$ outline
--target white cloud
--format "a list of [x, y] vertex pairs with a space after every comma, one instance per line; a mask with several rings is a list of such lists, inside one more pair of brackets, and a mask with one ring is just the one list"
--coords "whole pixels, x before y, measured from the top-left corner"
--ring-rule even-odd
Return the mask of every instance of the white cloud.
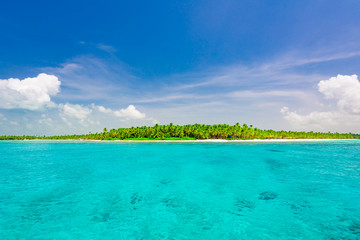
[[[118, 110], [114, 110], [97, 105], [93, 104], [86, 106], [83, 105], [66, 103], [67, 104], [59, 104], [59, 116], [62, 121], [68, 126], [72, 128], [78, 127], [83, 129], [85, 127], [91, 129], [96, 126], [97, 126], [111, 122], [111, 124], [115, 122], [119, 123], [119, 120], [125, 123], [131, 123], [131, 120], [142, 120], [149, 121], [153, 122], [153, 119], [145, 119], [145, 114], [139, 111], [132, 105], [130, 105], [126, 108]], [[46, 122], [42, 120], [43, 124]]]
[[118, 110], [114, 110], [101, 106], [97, 106], [93, 105], [93, 107], [98, 109], [98, 111], [105, 113], [111, 114], [118, 117], [129, 119], [141, 119], [145, 118], [146, 115], [137, 110], [134, 105], [129, 105], [127, 108]]
[[59, 92], [61, 83], [56, 76], [42, 73], [36, 77], [32, 78], [26, 78], [22, 80], [15, 78], [0, 80], [0, 108], [7, 109], [14, 109], [18, 108], [22, 109], [37, 110], [44, 108], [46, 106], [54, 106], [54, 104], [51, 100], [51, 96], [55, 95]]
[[[309, 65], [316, 67], [323, 64], [341, 60], [351, 58], [358, 62], [358, 52], [340, 51], [342, 55], [317, 53], [306, 54], [306, 58], [297, 53], [277, 57], [268, 62], [254, 62], [248, 65], [236, 64], [225, 66], [214, 66], [196, 71], [175, 74], [154, 79], [144, 79], [136, 75], [137, 70], [126, 65], [114, 56], [101, 58], [91, 55], [78, 56], [55, 68], [44, 68], [40, 71], [57, 76], [61, 82], [62, 92], [56, 95], [56, 103], [63, 103], [60, 108], [45, 108], [52, 104], [54, 95], [47, 91], [48, 97], [38, 103], [26, 95], [3, 85], [4, 79], [0, 83], [0, 108], [45, 109], [45, 112], [29, 111], [15, 111], [1, 110], [9, 121], [16, 119], [19, 123], [18, 134], [24, 134], [21, 130], [26, 122], [41, 123], [35, 133], [42, 132], [47, 134], [58, 133], [97, 131], [105, 127], [121, 127], [145, 124], [156, 121], [148, 116], [155, 116], [163, 123], [173, 122], [179, 124], [202, 122], [206, 123], [239, 122], [251, 123], [260, 128], [269, 128], [280, 129], [289, 128], [288, 121], [299, 127], [314, 126], [315, 131], [321, 127], [330, 130], [339, 130], [344, 123], [343, 119], [353, 123], [352, 129], [356, 129], [359, 122], [359, 101], [357, 97], [358, 81], [351, 81], [351, 87], [343, 82], [337, 87], [339, 77], [332, 83], [330, 77], [336, 69], [332, 67], [324, 68], [308, 68]], [[104, 107], [112, 105], [117, 102], [127, 103], [123, 109], [112, 109]], [[276, 113], [282, 106], [289, 106], [291, 110], [284, 111], [282, 116]], [[327, 79], [319, 89], [311, 87], [319, 83], [320, 79]], [[48, 117], [53, 120], [52, 127], [45, 127]], [[128, 103], [141, 104], [141, 111]], [[104, 50], [112, 50], [109, 46], [98, 44]], [[29, 120], [18, 120], [22, 115], [29, 116]], [[323, 101], [317, 89], [329, 100]], [[46, 113], [47, 117], [39, 118], [41, 113]], [[1, 131], [11, 133], [4, 127]], [[86, 105], [71, 104], [69, 103], [82, 103]], [[96, 105], [90, 105], [93, 101]], [[329, 107], [329, 101], [333, 107]], [[101, 101], [103, 106], [98, 105]]]
[[318, 89], [320, 93], [322, 93], [327, 100], [335, 100], [338, 104], [327, 111], [313, 111], [307, 114], [298, 114], [296, 111], [292, 112], [287, 107], [283, 107], [280, 111], [285, 119], [289, 121], [296, 129], [306, 129], [327, 130], [336, 128], [344, 132], [353, 131], [360, 121], [360, 84], [357, 75], [339, 75], [336, 77], [332, 77], [327, 80], [323, 80], [318, 83]]
[[283, 107], [280, 111], [283, 115], [286, 120], [287, 120], [298, 129], [317, 130], [327, 130], [328, 127], [336, 125], [338, 122], [339, 115], [337, 113], [329, 112], [319, 112], [315, 111], [305, 115], [297, 114], [299, 113], [289, 111], [288, 107]]
[[92, 110], [87, 107], [79, 105], [80, 104], [71, 104], [67, 103], [65, 104], [60, 104], [59, 106], [63, 114], [68, 117], [75, 118], [79, 119], [83, 121], [84, 120], [91, 114]]
[[358, 114], [360, 113], [360, 83], [357, 75], [353, 75], [349, 76], [345, 75], [338, 75], [337, 77], [333, 77], [328, 80], [324, 80], [319, 82], [318, 87], [319, 91], [324, 95], [326, 99], [332, 99], [336, 100], [338, 105], [340, 109], [353, 113]]

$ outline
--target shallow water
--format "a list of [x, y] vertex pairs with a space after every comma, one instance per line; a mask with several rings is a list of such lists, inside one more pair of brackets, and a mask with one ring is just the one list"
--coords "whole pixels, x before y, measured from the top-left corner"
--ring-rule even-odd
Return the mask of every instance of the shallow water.
[[360, 140], [343, 141], [278, 143], [91, 143], [28, 141], [0, 142], [0, 239], [318, 239], [360, 239]]

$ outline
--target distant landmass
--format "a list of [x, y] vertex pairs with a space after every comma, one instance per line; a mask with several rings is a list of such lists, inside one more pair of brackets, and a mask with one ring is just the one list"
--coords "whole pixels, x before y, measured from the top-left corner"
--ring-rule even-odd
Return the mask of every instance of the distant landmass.
[[317, 132], [312, 131], [308, 132], [286, 131], [264, 130], [259, 129], [250, 125], [245, 124], [241, 125], [237, 123], [234, 125], [223, 124], [207, 125], [203, 124], [181, 125], [183, 126], [170, 124], [166, 125], [156, 125], [151, 127], [147, 126], [114, 129], [108, 130], [104, 127], [103, 132], [75, 135], [45, 136], [0, 136], [0, 140], [24, 140], [28, 139], [71, 140], [79, 139], [90, 140], [179, 140], [216, 139], [239, 140], [264, 139], [360, 139], [360, 134], [345, 133]]

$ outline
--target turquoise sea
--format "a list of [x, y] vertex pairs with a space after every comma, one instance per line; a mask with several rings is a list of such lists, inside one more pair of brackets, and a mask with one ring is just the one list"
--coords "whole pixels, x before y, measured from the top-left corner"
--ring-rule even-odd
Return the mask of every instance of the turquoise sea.
[[360, 239], [360, 140], [345, 140], [341, 141], [331, 141], [278, 143], [274, 142], [214, 143], [106, 143], [31, 141], [0, 141], [0, 239], [208, 239]]

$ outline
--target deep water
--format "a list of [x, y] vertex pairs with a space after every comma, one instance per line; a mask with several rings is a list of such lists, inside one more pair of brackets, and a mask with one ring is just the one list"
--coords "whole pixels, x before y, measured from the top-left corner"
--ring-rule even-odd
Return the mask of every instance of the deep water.
[[0, 141], [0, 239], [228, 239], [360, 239], [360, 140], [355, 140], [338, 141], [278, 143], [92, 143], [29, 141]]

